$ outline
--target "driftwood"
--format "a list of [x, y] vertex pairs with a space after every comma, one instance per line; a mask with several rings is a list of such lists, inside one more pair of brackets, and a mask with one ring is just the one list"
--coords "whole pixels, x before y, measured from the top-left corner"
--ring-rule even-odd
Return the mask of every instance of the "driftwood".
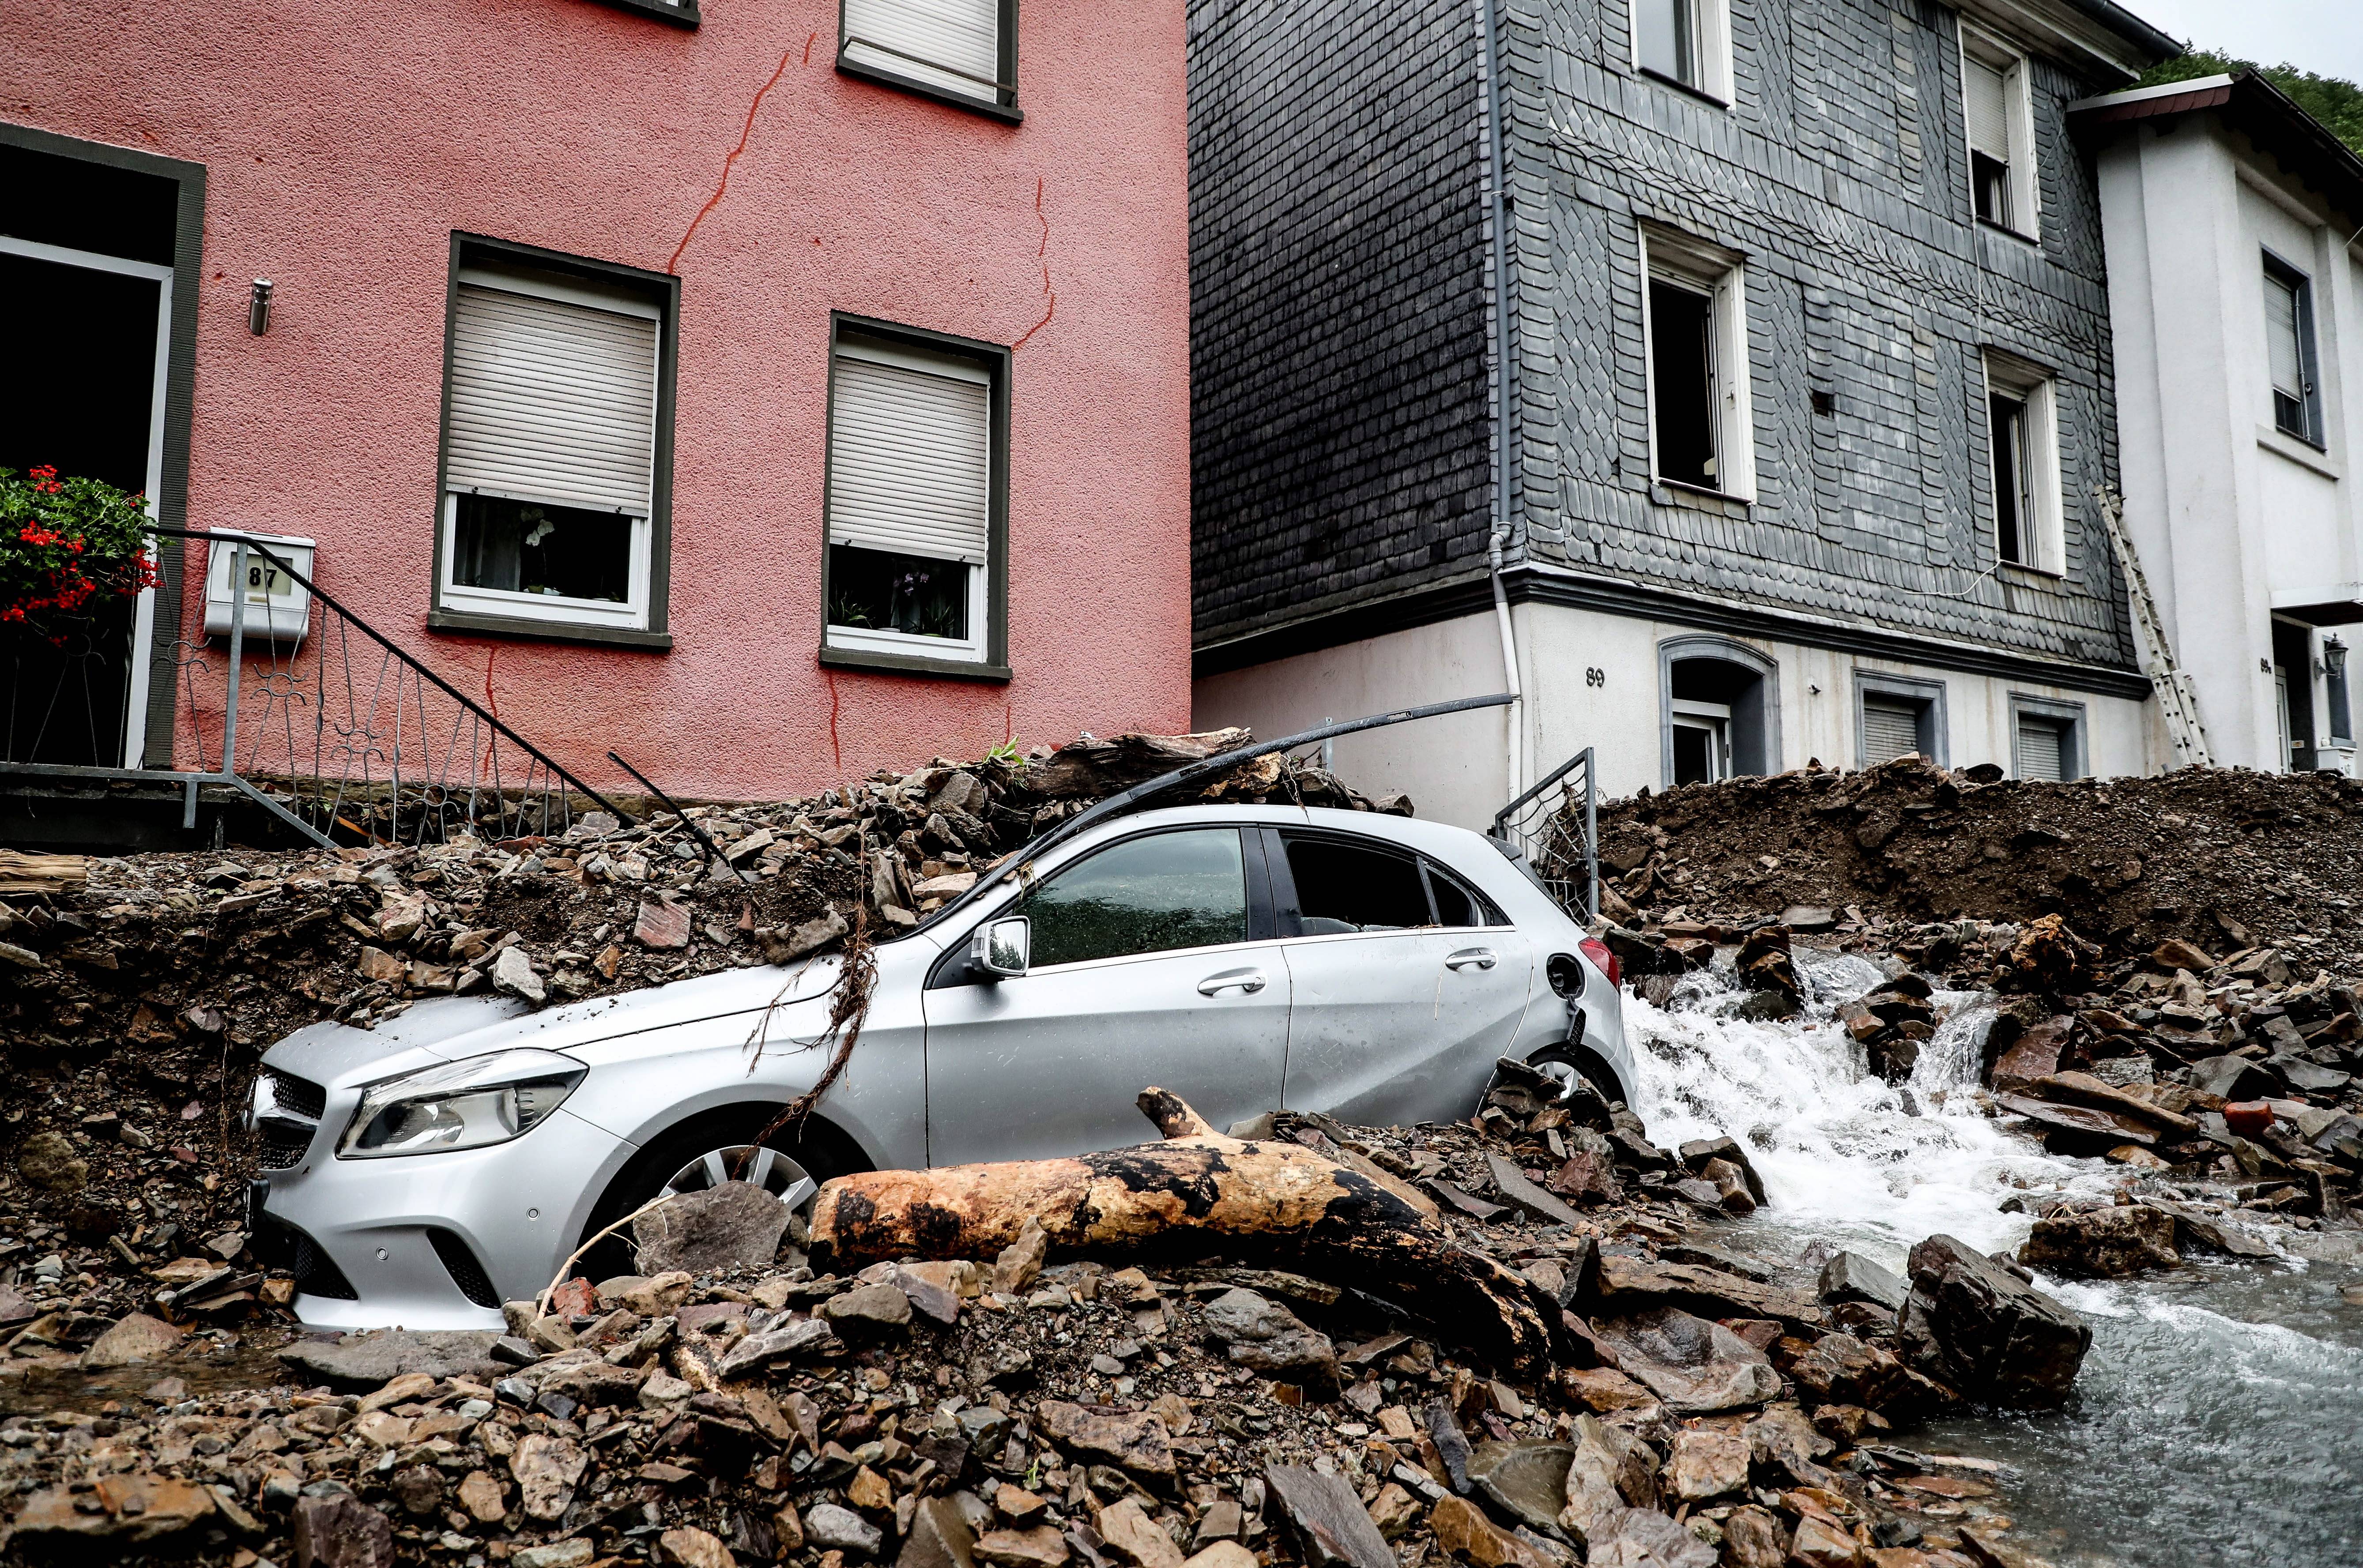
[[88, 858], [81, 855], [34, 853], [0, 848], [0, 894], [16, 895], [58, 894], [86, 882]]
[[1050, 1249], [1068, 1255], [1200, 1258], [1217, 1250], [1230, 1262], [1280, 1267], [1366, 1291], [1428, 1320], [1438, 1332], [1501, 1368], [1527, 1374], [1540, 1368], [1549, 1354], [1549, 1331], [1526, 1285], [1491, 1259], [1455, 1244], [1445, 1227], [1379, 1182], [1298, 1144], [1223, 1137], [1177, 1096], [1150, 1088], [1138, 1101], [1165, 1141], [1069, 1158], [851, 1175], [828, 1181], [816, 1198], [811, 1231], [816, 1258], [839, 1271], [901, 1259], [990, 1259], [1015, 1242], [1029, 1218], [1044, 1228]]

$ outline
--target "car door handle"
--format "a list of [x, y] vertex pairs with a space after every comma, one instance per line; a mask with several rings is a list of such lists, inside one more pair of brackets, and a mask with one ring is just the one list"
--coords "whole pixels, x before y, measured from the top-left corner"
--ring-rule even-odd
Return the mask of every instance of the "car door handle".
[[1490, 948], [1473, 947], [1458, 951], [1448, 956], [1445, 962], [1448, 968], [1458, 971], [1472, 966], [1481, 969], [1489, 970], [1495, 966], [1497, 961], [1495, 953]]
[[1220, 972], [1210, 976], [1199, 982], [1197, 988], [1200, 994], [1210, 997], [1217, 995], [1226, 990], [1237, 989], [1242, 993], [1251, 995], [1261, 991], [1268, 984], [1267, 977], [1260, 970], [1243, 968]]

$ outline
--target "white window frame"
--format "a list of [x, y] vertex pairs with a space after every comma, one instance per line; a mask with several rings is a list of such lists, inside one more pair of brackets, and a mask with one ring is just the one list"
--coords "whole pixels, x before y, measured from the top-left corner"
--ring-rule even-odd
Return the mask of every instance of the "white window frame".
[[[1959, 104], [1969, 212], [1973, 221], [1998, 226], [2029, 242], [2040, 242], [2040, 177], [2034, 132], [2029, 61], [2025, 52], [1991, 33], [1963, 21], [1958, 29], [1962, 88]], [[2007, 213], [2004, 221], [1997, 225], [1979, 216], [1968, 98], [1968, 62], [1973, 59], [2002, 72], [2008, 146]]]
[[[658, 336], [650, 370], [652, 404], [659, 412], [651, 432], [650, 501], [641, 514], [630, 516], [628, 599], [622, 602], [490, 589], [456, 581], [458, 501], [463, 491], [447, 486], [440, 499], [438, 522], [441, 536], [438, 607], [448, 612], [517, 618], [572, 626], [642, 631], [649, 629], [652, 597], [655, 492], [660, 481], [656, 469], [662, 447], [665, 313], [659, 305], [620, 289], [614, 291], [471, 264], [459, 270], [457, 283], [552, 300], [655, 321]], [[507, 497], [584, 510], [581, 502], [516, 493]], [[470, 486], [468, 493], [495, 493]]]
[[1732, 705], [1681, 699], [1669, 699], [1670, 723], [1673, 729], [1701, 731], [1706, 735], [1709, 782], [1718, 782], [1736, 776], [1731, 740]]
[[1653, 324], [1648, 283], [1661, 281], [1707, 294], [1712, 307], [1710, 390], [1717, 486], [1704, 491], [1744, 503], [1755, 500], [1757, 480], [1753, 430], [1751, 362], [1747, 316], [1744, 256], [1696, 237], [1647, 224], [1640, 226], [1644, 369], [1652, 481], [1692, 492], [1701, 489], [1684, 480], [1664, 479], [1659, 463]]
[[1633, 70], [1659, 80], [1672, 83], [1727, 108], [1735, 95], [1729, 0], [1672, 0], [1690, 7], [1693, 54], [1698, 80], [1689, 83], [1644, 64], [1641, 54], [1641, 14], [1643, 6], [1663, 3], [1667, 0], [1627, 0], [1629, 62]]
[[[986, 559], [977, 562], [957, 562], [943, 557], [947, 564], [961, 564], [966, 573], [969, 635], [953, 639], [882, 629], [842, 626], [830, 621], [826, 598], [822, 609], [826, 647], [838, 650], [885, 654], [982, 665], [990, 659], [991, 575], [994, 569], [989, 530]], [[829, 369], [833, 381], [837, 359], [849, 358], [973, 382], [985, 388], [988, 401], [987, 482], [988, 508], [997, 476], [992, 469], [1003, 459], [990, 430], [993, 374], [988, 368], [954, 355], [924, 354], [866, 338], [838, 337], [833, 348]], [[824, 536], [824, 548], [833, 548], [835, 541]]]
[[886, 16], [865, 17], [859, 13], [926, 8], [921, 0], [839, 0], [839, 68], [965, 106], [982, 108], [1004, 118], [1017, 118], [1015, 61], [1015, 6], [1007, 0], [987, 0], [993, 17], [993, 62], [989, 73], [972, 69], [983, 61], [958, 64], [907, 47], [890, 37], [898, 29]]
[[2277, 283], [2292, 291], [2295, 342], [2301, 384], [2300, 403], [2305, 430], [2292, 430], [2280, 422], [2276, 398], [2280, 389], [2272, 381], [2270, 343], [2266, 351], [2268, 429], [2321, 450], [2326, 449], [2326, 429], [2319, 344], [2318, 303], [2313, 276], [2268, 246], [2262, 248], [2259, 272], [2260, 302], [2264, 302], [2268, 334], [2271, 331], [2269, 298], [2262, 291]]
[[[2030, 515], [2021, 516], [2021, 559], [2007, 564], [2056, 578], [2065, 570], [2064, 499], [2059, 454], [2058, 382], [2049, 370], [2000, 349], [1987, 348], [1982, 354], [1981, 427], [1988, 431], [1987, 470], [1991, 483], [1999, 485], [1991, 436], [1991, 400], [1996, 393], [2018, 399], [2024, 406], [2023, 433]], [[2000, 559], [1998, 499], [1989, 494], [1987, 522]]]

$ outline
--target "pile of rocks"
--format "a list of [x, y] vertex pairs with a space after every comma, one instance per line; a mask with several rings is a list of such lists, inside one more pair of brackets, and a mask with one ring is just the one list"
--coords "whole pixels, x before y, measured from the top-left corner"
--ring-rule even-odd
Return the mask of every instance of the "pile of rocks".
[[2261, 945], [2363, 973], [2363, 781], [2330, 774], [2279, 775], [2189, 768], [2155, 778], [2088, 778], [2064, 783], [2005, 779], [1991, 764], [1951, 771], [1910, 756], [1859, 773], [1820, 767], [1639, 794], [1598, 807], [1604, 913], [1630, 925], [1643, 913], [1735, 922], [1803, 906], [1864, 923], [1974, 918], [2021, 924], [2055, 913], [2115, 953], [2142, 953], [2175, 936], [2218, 953]]
[[[157, 1357], [144, 1392], [0, 1419], [0, 1488], [16, 1494], [9, 1550], [185, 1548], [205, 1562], [376, 1568], [399, 1561], [568, 1568], [600, 1562], [926, 1568], [1410, 1568], [1453, 1560], [1473, 1568], [1705, 1567], [2014, 1568], [1994, 1465], [1901, 1447], [1894, 1429], [1968, 1397], [2003, 1404], [2056, 1401], [2084, 1349], [2083, 1326], [2013, 1269], [1941, 1237], [1914, 1251], [1909, 1282], [1843, 1253], [1769, 1269], [1714, 1246], [1712, 1231], [1761, 1196], [1743, 1151], [1726, 1140], [1660, 1151], [1627, 1110], [1586, 1091], [1554, 1104], [1540, 1082], [1507, 1075], [1470, 1125], [1380, 1130], [1281, 1113], [1239, 1135], [1291, 1140], [1422, 1189], [1458, 1243], [1502, 1261], [1559, 1318], [1565, 1352], [1546, 1375], [1514, 1386], [1457, 1353], [1450, 1332], [1391, 1308], [1383, 1281], [1335, 1282], [1208, 1259], [1148, 1264], [1046, 1258], [1038, 1228], [995, 1259], [882, 1264], [849, 1277], [815, 1272], [793, 1247], [745, 1266], [568, 1282], [548, 1303], [511, 1303], [506, 1333], [360, 1335], [287, 1346], [288, 1386], [194, 1396], [169, 1326], [127, 1316], [105, 1331]], [[65, 1358], [24, 1345], [14, 1367], [38, 1374]]]

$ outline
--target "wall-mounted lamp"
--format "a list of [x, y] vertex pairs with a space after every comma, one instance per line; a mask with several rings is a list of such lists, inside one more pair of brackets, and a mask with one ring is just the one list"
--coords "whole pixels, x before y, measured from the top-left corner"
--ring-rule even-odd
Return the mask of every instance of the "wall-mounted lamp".
[[2326, 673], [2335, 679], [2344, 679], [2346, 667], [2347, 648], [2340, 640], [2331, 636], [2324, 641], [2322, 652]]
[[273, 284], [269, 279], [256, 279], [252, 284], [250, 302], [249, 323], [250, 334], [261, 336], [268, 331]]

